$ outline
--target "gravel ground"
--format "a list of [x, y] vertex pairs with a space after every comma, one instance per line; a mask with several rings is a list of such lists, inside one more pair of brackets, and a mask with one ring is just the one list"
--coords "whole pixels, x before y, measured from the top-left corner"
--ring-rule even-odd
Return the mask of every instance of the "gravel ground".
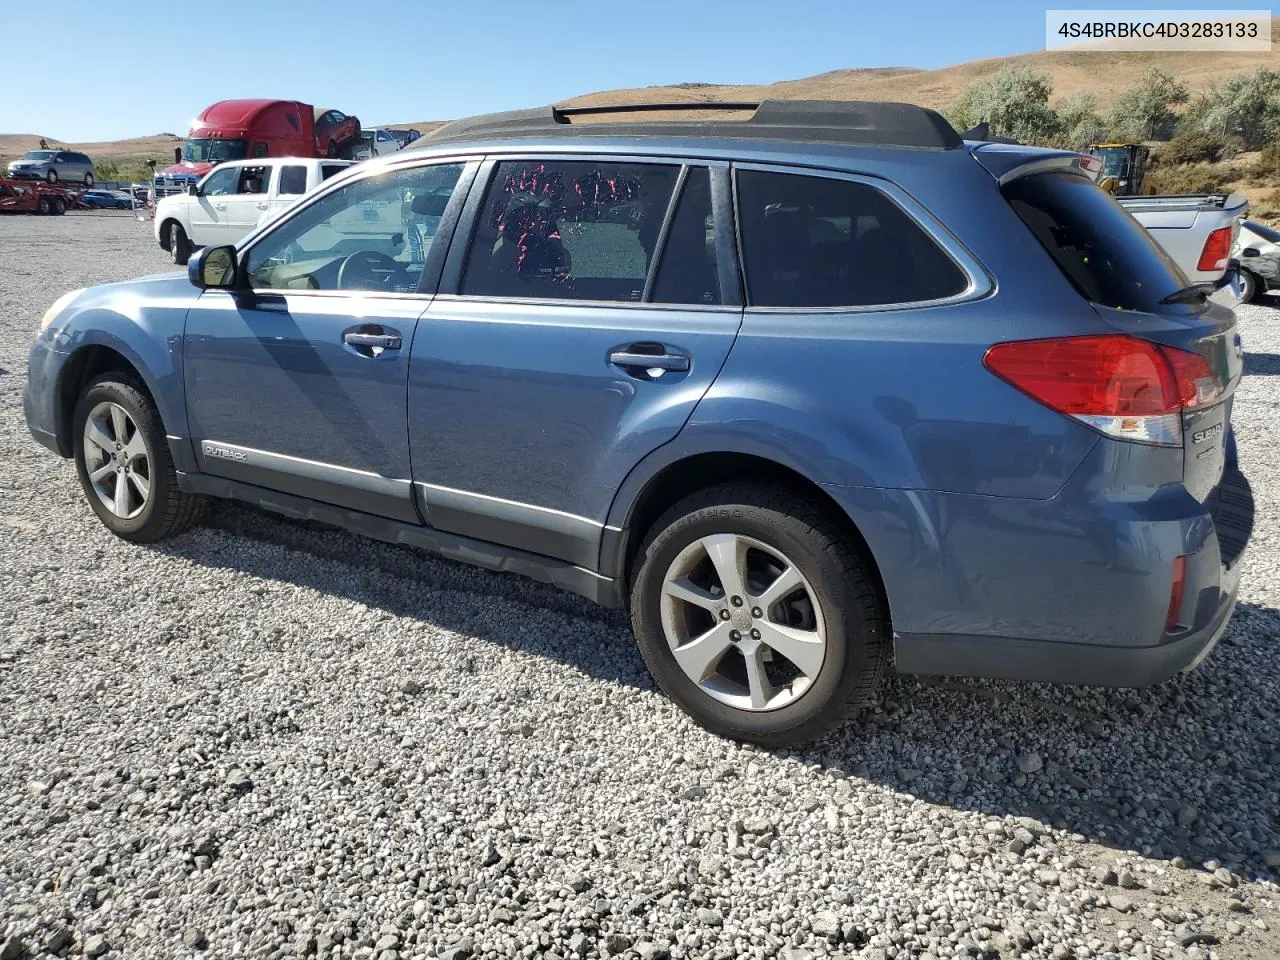
[[811, 749], [769, 754], [704, 734], [656, 692], [619, 616], [528, 581], [465, 568], [410, 551], [221, 504], [207, 526], [155, 549], [111, 538], [84, 503], [71, 467], [28, 438], [20, 409], [27, 347], [42, 311], [65, 289], [167, 269], [146, 227], [124, 215], [0, 220], [0, 637], [0, 959], [64, 954], [118, 957], [596, 957], [1083, 957], [1280, 958], [1280, 738], [1276, 639], [1280, 632], [1280, 313], [1267, 306], [1240, 309], [1249, 365], [1236, 404], [1235, 424], [1260, 511], [1237, 614], [1223, 643], [1199, 672], [1147, 691], [1100, 691], [964, 681], [895, 680], [881, 710]]

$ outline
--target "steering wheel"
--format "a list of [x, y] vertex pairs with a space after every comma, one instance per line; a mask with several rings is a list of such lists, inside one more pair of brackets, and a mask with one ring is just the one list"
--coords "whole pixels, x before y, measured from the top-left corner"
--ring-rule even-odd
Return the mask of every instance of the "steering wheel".
[[362, 250], [354, 253], [345, 258], [339, 268], [336, 284], [338, 289], [377, 289], [385, 285], [385, 278], [380, 278], [374, 273], [375, 269], [381, 268], [393, 273], [401, 270], [401, 264], [389, 255], [374, 250]]

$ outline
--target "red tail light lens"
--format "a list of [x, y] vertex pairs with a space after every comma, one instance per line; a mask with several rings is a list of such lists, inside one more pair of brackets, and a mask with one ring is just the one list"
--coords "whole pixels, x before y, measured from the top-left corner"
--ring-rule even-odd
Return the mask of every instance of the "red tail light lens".
[[1232, 237], [1232, 228], [1228, 226], [1217, 229], [1211, 232], [1207, 238], [1197, 265], [1198, 271], [1211, 271], [1224, 269], [1228, 266]]
[[1109, 435], [1144, 442], [1176, 446], [1182, 444], [1181, 411], [1218, 402], [1225, 389], [1200, 355], [1120, 334], [1010, 342], [991, 346], [984, 359], [985, 367], [1021, 391], [1054, 410], [1073, 417]]

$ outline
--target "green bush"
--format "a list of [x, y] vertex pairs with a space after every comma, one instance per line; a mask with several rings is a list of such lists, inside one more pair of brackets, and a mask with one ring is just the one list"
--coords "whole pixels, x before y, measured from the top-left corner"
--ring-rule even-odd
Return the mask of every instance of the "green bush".
[[1257, 160], [1242, 171], [1245, 176], [1251, 179], [1264, 181], [1280, 179], [1280, 146], [1273, 145], [1263, 148]]
[[1154, 154], [1159, 165], [1175, 165], [1199, 163], [1216, 163], [1226, 158], [1234, 153], [1234, 145], [1225, 137], [1200, 130], [1191, 130], [1180, 134], [1169, 142], [1158, 147]]
[[1235, 171], [1217, 165], [1204, 163], [1177, 165], [1164, 165], [1159, 168], [1158, 183], [1154, 184], [1160, 193], [1169, 195], [1209, 193], [1223, 192], [1228, 184], [1235, 179]]

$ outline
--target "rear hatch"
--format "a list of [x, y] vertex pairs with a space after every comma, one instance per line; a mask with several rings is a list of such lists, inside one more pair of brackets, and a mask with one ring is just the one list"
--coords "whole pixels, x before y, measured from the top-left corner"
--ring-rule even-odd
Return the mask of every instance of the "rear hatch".
[[[1025, 165], [1031, 172], [1020, 176], [1014, 168], [1000, 177], [1006, 200], [1066, 276], [1116, 334], [1065, 339], [1038, 349], [1009, 350], [1010, 369], [1035, 372], [1036, 363], [1053, 405], [1114, 439], [1184, 449], [1182, 485], [1198, 500], [1206, 503], [1223, 475], [1230, 424], [1231, 399], [1242, 373], [1242, 352], [1233, 311], [1201, 297], [1189, 302], [1169, 302], [1168, 297], [1188, 285], [1187, 278], [1136, 220], [1068, 160], [1053, 168], [1042, 160]], [[1062, 382], [1075, 389], [1068, 397]]]

